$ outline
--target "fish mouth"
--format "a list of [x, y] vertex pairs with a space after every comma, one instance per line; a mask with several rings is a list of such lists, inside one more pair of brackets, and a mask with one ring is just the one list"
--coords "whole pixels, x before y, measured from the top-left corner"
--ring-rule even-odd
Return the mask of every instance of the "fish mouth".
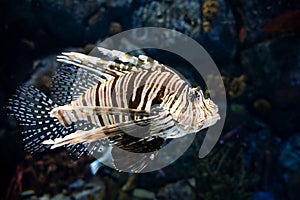
[[218, 114], [219, 109], [217, 104], [216, 104], [210, 99], [205, 99], [204, 101], [206, 105], [207, 110], [210, 114], [208, 115], [204, 121], [203, 126], [200, 128], [202, 129], [212, 126], [217, 123], [217, 121], [221, 119], [219, 112]]
[[204, 129], [208, 127], [212, 126], [217, 123], [217, 121], [221, 119], [220, 115], [217, 113], [213, 114], [215, 115], [210, 116], [206, 119], [205, 120], [204, 126], [200, 129]]

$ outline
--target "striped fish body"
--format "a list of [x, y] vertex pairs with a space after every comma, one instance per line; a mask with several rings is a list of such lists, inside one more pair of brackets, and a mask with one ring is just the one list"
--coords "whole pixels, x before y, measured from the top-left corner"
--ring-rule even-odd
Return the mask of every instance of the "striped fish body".
[[[88, 121], [98, 127], [103, 127], [121, 123], [132, 120], [137, 120], [142, 112], [150, 114], [153, 108], [162, 110], [164, 115], [160, 118], [166, 118], [159, 121], [162, 124], [155, 124], [158, 126], [166, 126], [169, 128], [162, 128], [165, 132], [160, 132], [160, 136], [166, 138], [173, 138], [180, 137], [189, 133], [197, 132], [205, 127], [205, 119], [214, 120], [215, 114], [211, 111], [217, 111], [217, 107], [209, 100], [204, 99], [202, 92], [200, 90], [196, 91], [192, 88], [184, 81], [180, 77], [168, 72], [156, 72], [143, 71], [134, 73], [128, 73], [98, 84], [85, 92], [81, 97], [67, 105], [58, 107], [52, 110], [52, 116], [56, 116], [64, 126], [68, 126], [79, 121]], [[118, 112], [122, 112], [122, 108], [128, 115], [118, 115]], [[131, 110], [135, 110], [136, 114], [131, 115]], [[198, 95], [197, 99], [192, 97]], [[115, 112], [115, 115], [108, 114]], [[101, 108], [99, 113], [97, 108]], [[114, 111], [114, 107], [119, 109]]]
[[[108, 112], [113, 112], [114, 108], [120, 109], [117, 112], [122, 110], [130, 112], [128, 111], [133, 110], [137, 112], [136, 119], [140, 112], [150, 113], [153, 106], [164, 107], [163, 100], [167, 98], [170, 92], [175, 89], [166, 84], [172, 78], [176, 81], [181, 81], [168, 72], [153, 72], [141, 71], [143, 72], [132, 73], [128, 73], [98, 84], [95, 86], [87, 90], [81, 97], [67, 105], [58, 107], [52, 110], [52, 115], [60, 119], [60, 122], [66, 126], [70, 125], [70, 124], [79, 120], [86, 120], [90, 121], [95, 125], [99, 127], [107, 126], [118, 123], [128, 121], [128, 116], [119, 115], [121, 116], [108, 115], [103, 108], [106, 108]], [[97, 117], [97, 109], [98, 107], [102, 108], [102, 112]], [[89, 108], [89, 114], [86, 113], [84, 108]]]
[[[30, 152], [43, 150], [50, 145], [52, 149], [66, 144], [69, 152], [78, 156], [82, 155], [87, 150], [91, 154], [97, 153], [104, 143], [109, 144], [104, 152], [114, 153], [114, 148], [110, 145], [115, 145], [125, 150], [137, 153], [150, 152], [157, 152], [162, 146], [165, 139], [181, 137], [188, 134], [197, 132], [216, 123], [219, 118], [218, 107], [209, 99], [205, 99], [200, 88], [192, 88], [184, 79], [171, 69], [148, 57], [142, 55], [138, 57], [131, 56], [122, 52], [98, 48], [105, 58], [99, 58], [76, 53], [64, 53], [57, 59], [64, 64], [53, 79], [53, 90], [52, 95], [53, 101], [36, 89], [30, 86], [21, 87], [15, 97], [10, 100], [9, 108], [20, 123], [24, 137], [25, 147]], [[143, 164], [130, 165], [136, 171], [140, 171], [147, 165], [148, 161], [136, 161]], [[125, 158], [119, 157], [119, 164], [125, 162]], [[154, 154], [146, 158], [152, 160]], [[115, 160], [119, 156], [115, 153]]]

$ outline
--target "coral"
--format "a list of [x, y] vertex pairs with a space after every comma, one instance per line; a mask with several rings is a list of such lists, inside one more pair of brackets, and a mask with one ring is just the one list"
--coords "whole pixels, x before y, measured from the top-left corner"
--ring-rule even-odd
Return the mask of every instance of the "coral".
[[202, 5], [202, 13], [204, 20], [202, 25], [205, 32], [210, 32], [212, 28], [211, 29], [211, 24], [213, 20], [216, 16], [220, 10], [220, 4], [218, 0], [205, 0]]
[[241, 75], [241, 76], [233, 78], [229, 83], [227, 86], [227, 90], [229, 98], [232, 99], [236, 98], [242, 95], [245, 91], [247, 86], [246, 81], [246, 77], [245, 75]]
[[220, 2], [219, 4], [218, 0], [206, 0], [202, 5], [202, 13], [204, 17], [208, 20], [212, 20], [217, 14], [220, 10]]
[[211, 26], [211, 22], [207, 21], [204, 21], [202, 25], [205, 32], [210, 32], [212, 28]]

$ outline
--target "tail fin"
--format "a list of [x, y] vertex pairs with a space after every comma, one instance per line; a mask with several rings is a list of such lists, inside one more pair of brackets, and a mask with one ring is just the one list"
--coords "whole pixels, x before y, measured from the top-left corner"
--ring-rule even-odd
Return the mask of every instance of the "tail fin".
[[52, 139], [62, 137], [64, 127], [59, 122], [56, 118], [50, 117], [50, 113], [51, 109], [57, 106], [52, 100], [33, 86], [22, 86], [17, 90], [17, 94], [10, 99], [7, 107], [10, 111], [10, 112], [17, 120], [22, 129], [23, 140], [25, 143], [25, 150], [31, 153], [36, 152], [40, 152], [51, 146], [41, 144], [45, 140]]

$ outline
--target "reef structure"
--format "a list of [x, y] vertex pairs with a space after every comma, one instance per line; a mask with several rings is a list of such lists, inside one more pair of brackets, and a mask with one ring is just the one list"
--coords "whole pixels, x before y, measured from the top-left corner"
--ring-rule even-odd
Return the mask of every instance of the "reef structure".
[[201, 7], [199, 1], [191, 0], [181, 0], [175, 1], [166, 0], [162, 1], [151, 1], [134, 12], [133, 17], [133, 27], [140, 27], [151, 26], [168, 28], [173, 29], [180, 32], [188, 35], [194, 38], [198, 36], [201, 25], [200, 15]]
[[203, 22], [202, 24], [204, 32], [210, 32], [212, 28], [212, 26], [211, 24], [213, 20], [219, 12], [220, 10], [220, 4], [218, 0], [205, 0], [204, 2], [203, 0], [202, 8]]

